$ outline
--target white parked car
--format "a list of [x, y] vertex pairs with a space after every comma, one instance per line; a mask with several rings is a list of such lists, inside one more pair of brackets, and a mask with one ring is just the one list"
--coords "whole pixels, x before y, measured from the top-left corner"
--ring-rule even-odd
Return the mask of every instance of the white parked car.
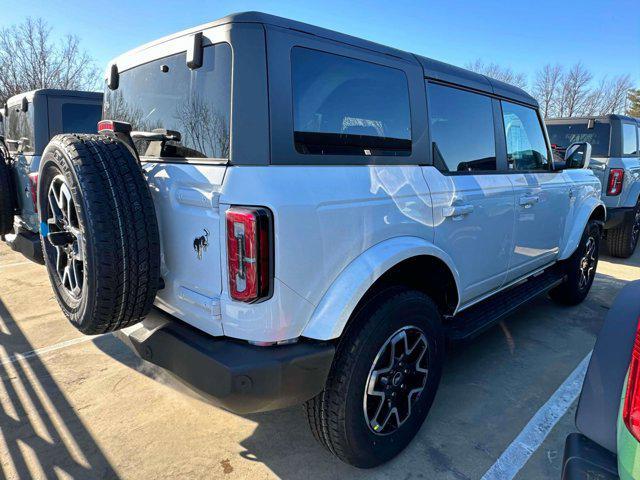
[[453, 66], [327, 30], [260, 13], [241, 13], [158, 40], [116, 58], [108, 67], [101, 135], [62, 135], [53, 139], [42, 157], [38, 195], [43, 247], [51, 281], [64, 314], [83, 332], [90, 334], [117, 330], [141, 357], [171, 372], [225, 408], [243, 414], [304, 403], [312, 431], [323, 445], [345, 462], [370, 468], [392, 458], [410, 442], [427, 416], [440, 381], [446, 340], [468, 338], [488, 327], [532, 297], [548, 291], [559, 303], [576, 304], [586, 297], [594, 278], [605, 211], [597, 178], [588, 168], [589, 144], [571, 145], [564, 162], [554, 162], [536, 101], [520, 89]]

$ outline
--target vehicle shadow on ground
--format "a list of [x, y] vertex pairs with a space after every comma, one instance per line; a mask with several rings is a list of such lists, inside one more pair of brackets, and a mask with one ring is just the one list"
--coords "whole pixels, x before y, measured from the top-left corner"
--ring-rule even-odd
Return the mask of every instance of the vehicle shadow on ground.
[[[19, 478], [118, 478], [116, 472], [40, 358], [37, 354], [25, 359], [19, 355], [34, 348], [0, 299], [0, 350], [5, 354], [0, 360], [0, 392], [0, 449], [5, 449]], [[0, 477], [8, 476], [7, 466], [1, 464]], [[20, 345], [20, 352], [16, 351], [9, 345]], [[3, 337], [11, 337], [12, 342], [2, 342]]]
[[[600, 260], [604, 260], [612, 264], [633, 267], [640, 267], [640, 256], [637, 252], [640, 251], [640, 245], [637, 251], [631, 257], [627, 258], [620, 258], [614, 257], [609, 255], [606, 246], [601, 246]], [[640, 280], [640, 271], [638, 277]]]

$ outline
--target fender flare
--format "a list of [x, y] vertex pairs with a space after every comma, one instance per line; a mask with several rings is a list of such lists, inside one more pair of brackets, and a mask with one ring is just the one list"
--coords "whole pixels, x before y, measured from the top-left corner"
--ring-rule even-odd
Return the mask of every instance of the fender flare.
[[319, 340], [330, 340], [339, 337], [357, 304], [373, 284], [385, 273], [393, 267], [403, 261], [416, 256], [432, 256], [444, 262], [452, 273], [460, 299], [459, 283], [459, 272], [455, 267], [451, 258], [442, 250], [426, 240], [418, 237], [403, 236], [386, 240], [371, 247], [356, 258], [341, 272], [328, 289], [315, 309], [309, 321], [302, 332], [302, 336]]
[[627, 207], [631, 207], [631, 208], [635, 207], [637, 203], [640, 198], [640, 175], [637, 181], [634, 181], [631, 186], [631, 188], [627, 195], [625, 199], [624, 206]]
[[598, 198], [591, 197], [582, 204], [578, 213], [574, 215], [575, 221], [574, 221], [570, 231], [565, 236], [565, 240], [559, 254], [558, 260], [564, 260], [570, 257], [577, 248], [587, 223], [589, 219], [596, 210], [601, 207], [605, 210], [605, 220], [606, 218], [606, 208], [603, 202]]

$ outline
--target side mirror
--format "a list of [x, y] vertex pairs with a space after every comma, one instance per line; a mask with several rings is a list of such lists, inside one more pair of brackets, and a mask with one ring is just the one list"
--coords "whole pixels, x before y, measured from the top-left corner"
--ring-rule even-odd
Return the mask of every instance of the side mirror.
[[590, 161], [592, 148], [589, 142], [577, 142], [571, 144], [567, 149], [564, 156], [565, 168], [569, 169], [588, 168]]
[[27, 112], [28, 110], [29, 105], [28, 101], [26, 97], [23, 97], [21, 103], [21, 111], [23, 112]]

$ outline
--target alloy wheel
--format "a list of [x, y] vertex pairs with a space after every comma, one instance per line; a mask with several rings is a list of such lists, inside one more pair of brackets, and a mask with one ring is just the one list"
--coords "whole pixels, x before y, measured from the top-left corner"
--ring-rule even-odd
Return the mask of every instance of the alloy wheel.
[[401, 329], [392, 334], [382, 346], [375, 358], [366, 383], [363, 407], [366, 422], [372, 432], [379, 435], [387, 435], [396, 431], [411, 415], [412, 409], [425, 387], [428, 375], [428, 343], [424, 333], [419, 327], [409, 326]]
[[580, 262], [579, 268], [580, 272], [579, 283], [579, 289], [581, 290], [587, 287], [592, 279], [595, 275], [595, 271], [597, 260], [597, 254], [596, 250], [597, 244], [595, 239], [593, 236], [589, 236], [585, 244], [585, 252]]
[[636, 245], [640, 236], [640, 206], [638, 206], [635, 213], [634, 222], [632, 226], [632, 231], [631, 238], [632, 246]]
[[62, 288], [72, 297], [77, 299], [81, 296], [84, 283], [84, 247], [85, 243], [84, 232], [79, 221], [77, 209], [70, 190], [63, 175], [57, 175], [52, 180], [47, 195], [47, 221], [48, 231], [46, 239], [54, 248], [54, 254], [49, 256], [61, 283]]

